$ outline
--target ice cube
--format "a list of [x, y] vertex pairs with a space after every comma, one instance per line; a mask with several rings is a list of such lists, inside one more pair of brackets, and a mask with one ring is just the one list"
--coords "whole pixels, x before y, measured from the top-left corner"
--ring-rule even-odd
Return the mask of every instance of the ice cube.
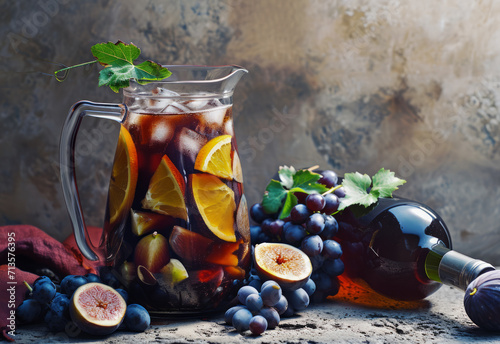
[[197, 155], [200, 150], [208, 141], [207, 137], [193, 130], [183, 127], [179, 132], [175, 141], [177, 151], [181, 153], [183, 157], [184, 167], [185, 169], [190, 170], [194, 164]]
[[202, 112], [199, 117], [199, 123], [196, 129], [199, 132], [209, 136], [218, 135], [223, 131], [224, 120], [227, 109], [227, 107], [219, 107]]
[[147, 111], [149, 112], [156, 113], [160, 113], [164, 112], [164, 110], [174, 102], [172, 99], [168, 99], [168, 98], [164, 99], [150, 98], [148, 102]]
[[175, 131], [173, 124], [167, 120], [159, 121], [151, 128], [151, 143], [161, 143], [165, 145], [169, 143], [173, 136]]
[[189, 113], [193, 111], [188, 108], [188, 107], [178, 102], [172, 102], [162, 110], [162, 113], [175, 114], [185, 113]]
[[199, 100], [192, 100], [185, 103], [185, 105], [189, 108], [194, 111], [198, 111], [200, 110], [207, 109], [209, 105], [209, 100], [203, 99]]
[[128, 126], [133, 126], [131, 125], [139, 126], [141, 122], [141, 115], [142, 114], [131, 111], [129, 111], [127, 115], [126, 121], [128, 124]]
[[225, 121], [224, 126], [224, 134], [230, 135], [234, 137], [234, 132], [233, 121], [231, 117], [230, 117]]
[[158, 87], [154, 89], [153, 88], [152, 93], [154, 97], [149, 99], [148, 106], [149, 110], [155, 113], [163, 113], [168, 106], [176, 102], [174, 101], [181, 96], [177, 93], [160, 87]]

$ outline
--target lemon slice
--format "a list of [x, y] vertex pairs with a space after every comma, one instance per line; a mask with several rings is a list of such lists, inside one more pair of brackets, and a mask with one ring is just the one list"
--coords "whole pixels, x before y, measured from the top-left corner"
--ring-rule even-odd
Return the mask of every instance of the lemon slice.
[[295, 290], [305, 285], [312, 272], [312, 265], [308, 256], [301, 250], [291, 245], [279, 243], [263, 243], [255, 246], [254, 255], [254, 260], [258, 274], [264, 279], [271, 279], [279, 283], [285, 289]]
[[206, 225], [213, 234], [222, 240], [229, 242], [236, 242], [236, 237], [234, 229], [234, 214], [236, 207], [234, 197], [234, 192], [217, 177], [209, 174], [191, 174], [192, 186], [192, 193], [198, 209]]
[[207, 142], [200, 150], [196, 158], [194, 168], [200, 171], [209, 173], [218, 177], [231, 180], [233, 177], [233, 169], [231, 157], [231, 141], [232, 137], [229, 135], [221, 135]]
[[184, 196], [185, 192], [185, 183], [181, 174], [170, 160], [167, 155], [164, 155], [158, 167], [152, 177], [145, 197], [142, 202], [142, 206], [147, 209], [166, 215], [187, 220], [187, 213]]
[[135, 192], [138, 174], [138, 162], [136, 148], [131, 136], [127, 129], [123, 126], [121, 126], [113, 165], [108, 196], [108, 211], [110, 224], [114, 224], [122, 220], [129, 210], [132, 204]]

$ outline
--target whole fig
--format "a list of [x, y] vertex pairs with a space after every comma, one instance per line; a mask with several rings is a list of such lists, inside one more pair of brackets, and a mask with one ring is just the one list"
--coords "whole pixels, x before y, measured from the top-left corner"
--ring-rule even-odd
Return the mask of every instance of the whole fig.
[[500, 270], [494, 270], [482, 274], [469, 284], [464, 297], [464, 304], [466, 312], [471, 320], [477, 325], [485, 330], [494, 331], [500, 331]]

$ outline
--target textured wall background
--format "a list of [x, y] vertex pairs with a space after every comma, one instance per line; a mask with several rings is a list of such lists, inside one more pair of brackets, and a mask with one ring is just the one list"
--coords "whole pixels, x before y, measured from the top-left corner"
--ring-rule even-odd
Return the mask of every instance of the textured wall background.
[[[283, 164], [301, 167], [318, 164], [323, 168], [334, 168], [340, 173], [358, 171], [372, 174], [382, 167], [389, 168], [408, 181], [399, 194], [428, 204], [442, 215], [452, 232], [455, 248], [465, 253], [500, 264], [500, 5], [497, 1], [327, 1], [300, 0], [286, 1], [91, 1], [41, 0], [39, 1], [0, 1], [2, 101], [0, 111], [0, 224], [27, 223], [36, 225], [62, 240], [71, 230], [58, 179], [58, 140], [69, 106], [81, 99], [118, 103], [122, 98], [108, 89], [97, 89], [97, 68], [73, 70], [63, 84], [48, 75], [62, 64], [71, 65], [91, 60], [90, 46], [100, 42], [121, 40], [137, 44], [143, 50], [143, 57], [171, 64], [239, 64], [250, 70], [235, 92], [235, 125], [245, 177], [246, 194], [251, 203], [258, 202], [269, 178]], [[117, 127], [88, 119], [83, 126], [78, 144], [79, 182], [88, 224], [101, 226]]]

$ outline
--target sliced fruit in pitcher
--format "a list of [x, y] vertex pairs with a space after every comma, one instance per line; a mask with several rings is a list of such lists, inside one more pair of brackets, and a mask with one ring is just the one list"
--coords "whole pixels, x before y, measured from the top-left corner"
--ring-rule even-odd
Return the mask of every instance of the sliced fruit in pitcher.
[[217, 267], [217, 268], [202, 270], [196, 271], [194, 275], [195, 275], [198, 281], [204, 283], [214, 283], [216, 288], [217, 287], [221, 284], [223, 277], [223, 271], [221, 267]]
[[243, 174], [240, 160], [237, 151], [235, 150], [233, 155], [232, 166], [233, 179], [238, 182], [241, 183], [243, 183]]
[[235, 243], [220, 243], [214, 244], [211, 248], [211, 253], [207, 256], [205, 260], [210, 263], [227, 266], [238, 266], [238, 261], [237, 252], [240, 246], [244, 242], [241, 240]]
[[188, 279], [189, 275], [186, 269], [182, 263], [179, 260], [172, 258], [168, 264], [163, 267], [160, 271], [162, 275], [164, 281], [171, 287], [173, 287], [183, 280]]
[[118, 221], [121, 221], [127, 213], [132, 204], [136, 188], [138, 173], [138, 159], [135, 145], [130, 134], [126, 128], [121, 125], [113, 166], [109, 188], [108, 199], [108, 208], [110, 224], [114, 224]]
[[216, 236], [222, 240], [229, 242], [236, 242], [236, 237], [234, 227], [234, 219], [235, 205], [234, 192], [217, 177], [209, 174], [194, 174], [190, 176], [191, 178], [191, 184], [193, 196], [199, 212], [209, 230]]
[[195, 161], [195, 169], [200, 171], [209, 173], [222, 178], [231, 180], [233, 177], [233, 170], [231, 156], [231, 141], [232, 137], [229, 135], [223, 135], [216, 137], [205, 144], [200, 150]]
[[163, 229], [169, 229], [173, 226], [175, 222], [175, 218], [170, 216], [147, 211], [143, 211], [131, 209], [131, 223], [132, 231], [135, 235], [139, 236]]
[[158, 284], [158, 282], [156, 278], [151, 271], [144, 266], [140, 264], [137, 268], [137, 276], [140, 282], [141, 282], [146, 285], [151, 286]]
[[174, 226], [169, 239], [170, 246], [172, 249], [178, 256], [187, 261], [195, 261], [199, 262], [204, 260], [209, 251], [210, 246], [214, 243], [214, 241], [199, 234], [178, 226]]
[[246, 275], [246, 271], [242, 268], [238, 266], [225, 266], [224, 269], [225, 273], [231, 277], [231, 278], [240, 279], [244, 279]]
[[245, 241], [250, 241], [250, 229], [248, 211], [248, 207], [245, 195], [242, 195], [237, 211], [236, 222], [238, 230]]
[[125, 261], [121, 266], [119, 271], [122, 277], [126, 282], [127, 284], [129, 283], [136, 277], [137, 269], [134, 263]]
[[186, 220], [187, 218], [187, 212], [184, 198], [185, 190], [185, 183], [183, 177], [172, 162], [167, 155], [164, 155], [161, 160], [160, 164], [151, 178], [148, 190], [142, 204], [145, 209], [149, 209], [164, 215], [168, 215]]
[[167, 239], [162, 235], [155, 232], [154, 233], [143, 237], [136, 245], [134, 256], [134, 262], [136, 266], [143, 266], [153, 273], [157, 272], [165, 265], [169, 262], [170, 258]]

